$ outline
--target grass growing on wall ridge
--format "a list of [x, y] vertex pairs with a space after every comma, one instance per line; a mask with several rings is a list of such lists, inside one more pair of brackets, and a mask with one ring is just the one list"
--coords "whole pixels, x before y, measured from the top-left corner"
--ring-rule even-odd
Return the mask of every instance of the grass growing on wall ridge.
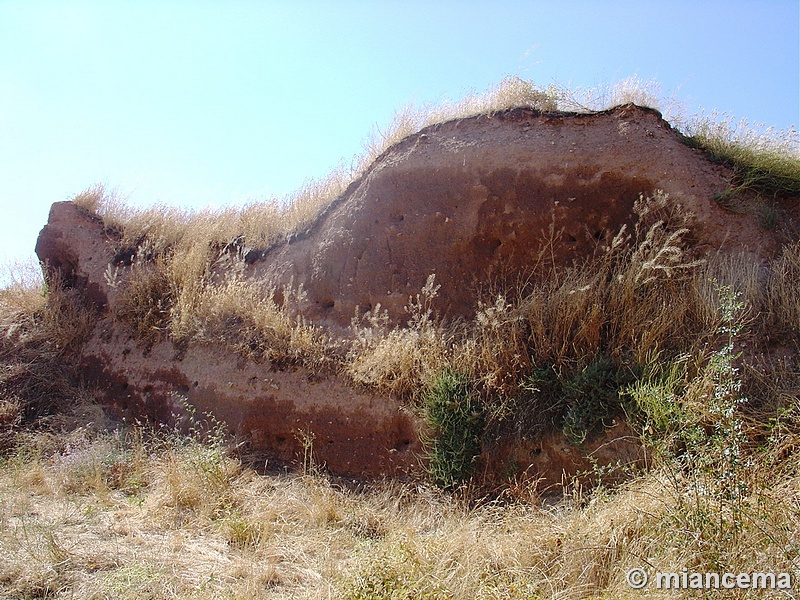
[[771, 194], [796, 194], [800, 188], [800, 139], [795, 129], [779, 130], [750, 125], [745, 119], [735, 123], [730, 115], [714, 113], [685, 117], [683, 108], [672, 98], [663, 98], [658, 84], [634, 76], [610, 85], [571, 89], [557, 85], [541, 86], [518, 77], [507, 77], [487, 91], [468, 95], [458, 101], [446, 101], [437, 105], [417, 107], [408, 105], [399, 110], [385, 130], [376, 129], [366, 143], [362, 155], [351, 161], [352, 169], [338, 168], [322, 178], [308, 181], [289, 198], [255, 201], [245, 206], [193, 211], [163, 206], [141, 209], [129, 208], [117, 195], [101, 186], [94, 186], [74, 197], [75, 202], [103, 218], [107, 226], [123, 232], [123, 245], [138, 246], [146, 237], [159, 254], [169, 247], [183, 254], [195, 246], [206, 248], [215, 244], [223, 246], [239, 239], [248, 247], [265, 249], [310, 227], [319, 215], [388, 148], [425, 127], [450, 120], [524, 107], [544, 112], [561, 111], [591, 113], [630, 103], [659, 110], [682, 132], [687, 143], [705, 149], [712, 158], [731, 164], [739, 175], [738, 186]]
[[712, 256], [706, 261], [697, 260], [685, 244], [693, 218], [661, 192], [635, 202], [636, 223], [621, 228], [607, 244], [598, 246], [594, 255], [571, 268], [556, 268], [541, 260], [525, 288], [503, 290], [482, 300], [473, 321], [452, 323], [439, 322], [430, 307], [439, 290], [433, 273], [418, 294], [408, 298], [408, 325], [393, 328], [379, 306], [351, 324], [349, 331], [335, 334], [302, 318], [303, 289], [285, 288], [280, 306], [258, 283], [240, 278], [235, 264], [224, 281], [208, 278], [210, 254], [201, 245], [184, 254], [152, 252], [153, 259], [134, 263], [116, 318], [130, 326], [145, 343], [166, 336], [178, 344], [192, 341], [220, 343], [247, 358], [341, 374], [357, 385], [404, 399], [420, 411], [427, 388], [446, 371], [467, 376], [485, 411], [486, 438], [511, 434], [527, 438], [546, 428], [561, 427], [569, 439], [579, 444], [626, 406], [619, 393], [627, 382], [657, 365], [688, 355], [688, 377], [700, 372], [719, 343], [720, 304], [718, 286], [732, 286], [744, 295], [754, 350], [767, 333], [776, 342], [782, 334], [791, 347], [798, 328], [798, 293], [795, 283], [800, 272], [799, 246], [790, 244], [768, 270], [745, 256]]
[[781, 130], [770, 127], [751, 125], [745, 118], [737, 121], [730, 115], [713, 112], [708, 115], [697, 115], [682, 128], [688, 143], [705, 150], [712, 159], [728, 164], [733, 168], [736, 180], [730, 193], [748, 190], [753, 190], [769, 197], [779, 197], [800, 194], [800, 148], [797, 131], [793, 128]]
[[[376, 393], [397, 396], [428, 419], [436, 434], [426, 444], [434, 463], [451, 467], [438, 469], [433, 478], [448, 487], [464, 481], [480, 446], [502, 437], [533, 439], [543, 431], [559, 429], [577, 446], [601, 431], [604, 424], [625, 413], [634, 422], [649, 405], [631, 401], [629, 387], [647, 375], [658, 388], [663, 383], [655, 375], [680, 360], [685, 385], [668, 396], [680, 403], [721, 345], [720, 325], [724, 319], [720, 289], [737, 289], [747, 309], [741, 314], [748, 324], [747, 342], [755, 358], [766, 336], [796, 349], [799, 329], [797, 278], [800, 273], [800, 245], [789, 244], [768, 270], [743, 254], [697, 260], [686, 246], [693, 218], [661, 192], [635, 202], [636, 223], [623, 227], [583, 263], [559, 269], [542, 260], [524, 288], [503, 290], [482, 300], [472, 322], [445, 323], [437, 319], [431, 305], [439, 290], [434, 274], [408, 303], [408, 324], [393, 328], [379, 306], [351, 324], [349, 331], [336, 334], [301, 318], [302, 289], [285, 288], [280, 306], [255, 283], [238, 277], [236, 269], [223, 281], [182, 279], [169, 273], [186, 273], [181, 261], [195, 260], [188, 254], [133, 265], [133, 274], [117, 316], [149, 343], [149, 336], [168, 336], [178, 344], [193, 340], [223, 344], [244, 357], [340, 374]], [[431, 402], [447, 373], [458, 373], [469, 390], [470, 410], [459, 416], [457, 401]], [[766, 364], [746, 370], [742, 385], [753, 387], [759, 379], [776, 378], [774, 367]], [[747, 409], [765, 414], [775, 410], [775, 395], [755, 394]], [[456, 429], [442, 428], [445, 419], [433, 414], [443, 406], [451, 407]], [[651, 429], [658, 419], [655, 410], [645, 421]], [[458, 444], [464, 456], [456, 457], [453, 448]], [[447, 437], [460, 443], [438, 443]], [[480, 422], [478, 434], [471, 427]]]

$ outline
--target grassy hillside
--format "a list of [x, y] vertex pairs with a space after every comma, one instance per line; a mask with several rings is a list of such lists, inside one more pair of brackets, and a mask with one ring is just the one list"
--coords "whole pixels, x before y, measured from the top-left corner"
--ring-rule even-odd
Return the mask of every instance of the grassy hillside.
[[[349, 378], [354, 384], [401, 397], [430, 423], [430, 475], [426, 483], [360, 483], [329, 478], [315, 462], [310, 440], [303, 474], [276, 473], [204, 416], [189, 433], [108, 421], [75, 376], [72, 360], [94, 319], [70, 292], [23, 277], [0, 293], [0, 549], [0, 591], [11, 598], [543, 598], [638, 597], [625, 580], [627, 570], [711, 572], [794, 572], [800, 565], [800, 461], [800, 246], [796, 228], [780, 207], [800, 190], [800, 158], [794, 132], [753, 131], [725, 120], [702, 118], [675, 121], [688, 142], [736, 168], [737, 179], [718, 203], [731, 210], [760, 210], [764, 229], [778, 230], [786, 244], [768, 265], [743, 254], [697, 259], [687, 248], [693, 218], [660, 194], [637, 203], [637, 221], [581, 264], [561, 269], [542, 261], [531, 283], [511, 295], [486, 296], [471, 322], [441, 323], [429, 308], [438, 290], [435, 277], [408, 301], [409, 326], [392, 328], [378, 307], [338, 334], [304, 321], [292, 308], [301, 290], [285, 290], [281, 306], [240, 277], [214, 283], [209, 275], [214, 248], [234, 241], [263, 248], [302, 229], [388, 145], [430, 122], [522, 105], [545, 110], [593, 110], [628, 101], [654, 105], [654, 92], [641, 84], [579, 94], [509, 79], [489, 94], [436, 110], [401, 112], [394, 126], [369, 148], [355, 173], [339, 173], [300, 192], [292, 201], [193, 214], [162, 208], [133, 212], [100, 188], [75, 198], [122, 233], [122, 244], [138, 249], [123, 304], [113, 316], [145, 343], [161, 337], [218, 342], [249, 358], [304, 364]], [[647, 465], [625, 472], [625, 483], [609, 488], [603, 467], [567, 484], [559, 497], [540, 497], [533, 482], [512, 478], [490, 491], [472, 478], [475, 454], [501, 436], [523, 440], [555, 427], [579, 445], [616, 415], [631, 423], [647, 451]], [[765, 597], [765, 590], [749, 590], [740, 597]], [[707, 597], [730, 597], [728, 590], [714, 590]]]

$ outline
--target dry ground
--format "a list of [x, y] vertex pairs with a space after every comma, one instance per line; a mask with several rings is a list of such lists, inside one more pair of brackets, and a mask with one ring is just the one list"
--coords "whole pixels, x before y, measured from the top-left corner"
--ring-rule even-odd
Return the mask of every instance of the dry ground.
[[[99, 407], [82, 404], [70, 426], [55, 432], [22, 433], [17, 448], [0, 467], [0, 596], [11, 598], [507, 598], [625, 598], [643, 595], [626, 587], [625, 572], [639, 566], [666, 571], [711, 570], [794, 572], [800, 565], [800, 481], [791, 467], [767, 478], [745, 470], [748, 493], [733, 500], [713, 492], [713, 480], [663, 467], [615, 489], [571, 487], [562, 497], [543, 499], [524, 486], [512, 487], [504, 498], [484, 501], [467, 500], [467, 491], [447, 494], [426, 486], [386, 482], [356, 485], [327, 477], [312, 465], [306, 474], [259, 474], [219, 432], [202, 438], [135, 427], [110, 431]], [[763, 466], [798, 440], [783, 433], [760, 459]], [[766, 597], [772, 594], [759, 589], [738, 597]], [[722, 589], [706, 597], [730, 597]]]

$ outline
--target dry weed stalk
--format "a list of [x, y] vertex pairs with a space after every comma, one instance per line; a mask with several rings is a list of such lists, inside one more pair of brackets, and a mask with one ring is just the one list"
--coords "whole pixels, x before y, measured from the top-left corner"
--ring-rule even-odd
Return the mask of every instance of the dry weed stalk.
[[430, 275], [420, 293], [410, 299], [406, 311], [409, 315], [408, 326], [387, 329], [388, 317], [380, 311], [380, 305], [376, 306], [361, 319], [354, 319], [351, 328], [354, 333], [354, 338], [346, 360], [346, 373], [354, 382], [400, 397], [416, 397], [426, 386], [432, 377], [452, 360], [452, 331], [435, 321], [431, 305], [440, 287], [435, 284], [435, 275]]
[[775, 332], [790, 331], [796, 335], [800, 333], [800, 287], [798, 283], [800, 279], [800, 241], [784, 246], [782, 254], [778, 260], [773, 263], [767, 291], [767, 303], [770, 315], [770, 324]]

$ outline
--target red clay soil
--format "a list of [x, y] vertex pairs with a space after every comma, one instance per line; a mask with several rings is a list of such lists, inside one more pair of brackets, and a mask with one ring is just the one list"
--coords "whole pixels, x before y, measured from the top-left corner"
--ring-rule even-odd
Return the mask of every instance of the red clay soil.
[[[730, 187], [733, 174], [729, 169], [708, 161], [702, 151], [688, 147], [657, 112], [630, 104], [599, 114], [543, 114], [524, 108], [433, 125], [389, 148], [305, 235], [271, 251], [251, 268], [253, 276], [276, 282], [302, 284], [308, 295], [304, 313], [313, 320], [348, 326], [358, 306], [360, 313], [380, 304], [395, 321], [402, 321], [410, 295], [418, 293], [431, 273], [441, 287], [436, 307], [441, 315], [466, 318], [474, 314], [479, 294], [491, 284], [517, 284], [540, 259], [566, 265], [590, 254], [599, 241], [608, 241], [623, 223], [632, 222], [632, 205], [641, 196], [662, 190], [696, 216], [692, 229], [700, 250], [736, 247], [762, 253], [775, 250], [774, 241], [759, 227], [756, 215], [738, 215], [725, 211], [712, 199]], [[563, 235], [549, 246], [551, 225]]]
[[420, 448], [416, 420], [394, 400], [354, 390], [335, 378], [319, 378], [305, 369], [286, 371], [273, 368], [268, 364], [245, 361], [219, 348], [195, 344], [179, 354], [171, 343], [164, 341], [148, 348], [142, 347], [108, 318], [98, 324], [96, 333], [84, 347], [82, 369], [89, 380], [100, 385], [102, 401], [118, 416], [145, 417], [152, 421], [180, 425], [191, 417], [202, 424], [208, 415], [228, 425], [234, 432], [247, 437], [253, 450], [264, 452], [277, 464], [301, 465], [307, 442], [315, 464], [342, 476], [371, 477], [384, 474], [403, 475], [417, 471]]
[[[311, 229], [264, 253], [248, 266], [246, 275], [269, 286], [301, 283], [308, 294], [302, 311], [307, 320], [337, 328], [347, 327], [357, 310], [364, 312], [380, 304], [395, 322], [402, 322], [410, 295], [417, 294], [431, 273], [441, 287], [435, 307], [444, 318], [471, 317], [481, 293], [491, 284], [523, 280], [540, 259], [563, 265], [585, 257], [632, 219], [632, 206], [639, 197], [662, 190], [696, 216], [692, 231], [697, 252], [747, 248], [762, 257], [777, 250], [775, 237], [758, 226], [758, 215], [727, 213], [713, 199], [731, 185], [732, 171], [709, 161], [701, 151], [687, 147], [657, 112], [628, 104], [600, 114], [541, 114], [525, 108], [448, 122], [427, 128], [390, 148], [323, 213]], [[84, 291], [87, 302], [99, 310], [99, 322], [81, 354], [84, 377], [100, 386], [106, 403], [119, 414], [168, 422], [187, 418], [187, 404], [201, 414], [209, 412], [264, 451], [285, 462], [299, 462], [304, 455], [303, 436], [312, 435], [314, 458], [337, 474], [362, 477], [419, 473], [419, 421], [395, 400], [352, 388], [342, 379], [240, 359], [220, 346], [194, 344], [179, 349], [166, 340], [147, 348], [110, 316], [121, 288], [109, 286], [104, 273], [119, 250], [117, 237], [99, 219], [71, 203], [56, 203], [35, 249], [51, 275], [58, 272], [67, 284]], [[545, 487], [590, 466], [586, 454], [603, 447], [593, 458], [605, 462], [638, 458], [638, 445], [624, 424], [617, 424], [590, 448], [576, 449], [555, 432], [525, 448], [502, 445], [481, 461], [485, 470], [500, 471], [512, 461], [529, 477], [543, 477]], [[128, 272], [123, 265], [118, 276], [123, 282]]]

